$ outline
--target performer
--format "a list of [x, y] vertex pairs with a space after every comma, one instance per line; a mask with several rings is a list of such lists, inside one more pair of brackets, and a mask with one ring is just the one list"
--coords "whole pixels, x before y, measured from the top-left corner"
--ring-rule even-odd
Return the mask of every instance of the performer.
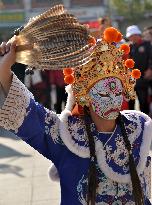
[[82, 66], [72, 69], [68, 68], [64, 70], [65, 82], [69, 84], [67, 88], [68, 94], [68, 99], [66, 107], [60, 116], [53, 112], [36, 103], [32, 95], [10, 70], [11, 65], [15, 62], [15, 48], [16, 44], [15, 40], [10, 44], [2, 43], [0, 48], [4, 56], [0, 60], [0, 81], [6, 95], [6, 98], [0, 110], [0, 125], [6, 129], [10, 130], [19, 136], [27, 143], [48, 159], [54, 163], [58, 171], [62, 191], [61, 196], [61, 205], [112, 205], [116, 204], [129, 205], [134, 204], [138, 205], [151, 204], [149, 200], [150, 196], [150, 157], [148, 156], [150, 148], [152, 128], [152, 121], [146, 114], [136, 111], [124, 111], [120, 112], [124, 97], [130, 99], [134, 97], [134, 89], [135, 79], [140, 76], [140, 72], [136, 69], [131, 71], [127, 68], [133, 68], [134, 63], [131, 59], [123, 60], [122, 57], [125, 52], [129, 52], [129, 46], [123, 45], [118, 49], [114, 43], [121, 39], [121, 35], [115, 28], [107, 28], [104, 33], [104, 39], [94, 42], [93, 53], [89, 62]]

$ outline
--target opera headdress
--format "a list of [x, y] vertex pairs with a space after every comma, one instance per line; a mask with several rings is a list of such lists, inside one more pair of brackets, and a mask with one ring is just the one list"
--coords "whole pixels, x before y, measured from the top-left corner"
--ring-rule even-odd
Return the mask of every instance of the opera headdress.
[[75, 99], [78, 104], [82, 106], [86, 105], [88, 103], [89, 99], [88, 93], [91, 87], [97, 82], [102, 79], [110, 77], [115, 77], [119, 79], [122, 83], [124, 90], [125, 96], [129, 99], [134, 99], [135, 95], [134, 89], [135, 81], [139, 78], [141, 74], [139, 70], [134, 68], [134, 62], [132, 59], [128, 59], [124, 60], [124, 57], [129, 54], [130, 50], [129, 45], [125, 44], [121, 44], [119, 48], [117, 43], [121, 41], [122, 35], [118, 30], [112, 27], [105, 29], [105, 30], [101, 39], [96, 42], [94, 40], [94, 46], [92, 49], [92, 54], [89, 62], [84, 65], [73, 68], [64, 68], [63, 72], [65, 76], [65, 82], [68, 84], [72, 84], [72, 88]]

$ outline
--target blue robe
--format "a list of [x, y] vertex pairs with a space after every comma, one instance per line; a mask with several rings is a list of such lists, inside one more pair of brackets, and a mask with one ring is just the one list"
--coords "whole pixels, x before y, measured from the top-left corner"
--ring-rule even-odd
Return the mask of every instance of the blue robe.
[[[0, 126], [15, 133], [27, 143], [45, 157], [53, 162], [57, 169], [59, 175], [61, 188], [61, 205], [86, 205], [86, 197], [88, 180], [87, 179], [90, 157], [89, 145], [86, 131], [84, 121], [83, 119], [72, 115], [70, 110], [65, 109], [60, 116], [51, 111], [46, 109], [35, 101], [32, 95], [18, 79], [14, 74], [11, 87], [7, 97], [0, 111]], [[96, 166], [98, 178], [98, 186], [96, 200], [96, 205], [130, 205], [134, 204], [132, 193], [132, 187], [128, 164], [128, 152], [125, 146], [119, 124], [116, 125], [114, 132], [110, 133], [99, 132], [92, 120], [88, 118], [88, 123], [90, 124], [92, 135], [95, 141], [96, 156], [97, 156]], [[137, 111], [123, 111], [122, 113], [127, 134], [127, 135], [132, 147], [132, 152], [136, 167], [141, 183], [145, 198], [145, 203], [146, 205], [150, 204], [148, 198], [150, 198], [150, 163], [151, 160], [149, 156], [152, 133], [152, 120], [146, 115]]]

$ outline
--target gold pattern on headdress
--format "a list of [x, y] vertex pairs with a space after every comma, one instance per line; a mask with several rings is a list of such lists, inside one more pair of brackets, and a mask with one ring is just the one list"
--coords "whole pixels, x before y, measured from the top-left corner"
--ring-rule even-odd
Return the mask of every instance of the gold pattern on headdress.
[[124, 63], [123, 56], [124, 52], [118, 48], [112, 43], [108, 43], [104, 39], [100, 40], [99, 40], [94, 48], [94, 51], [92, 55], [92, 59], [86, 64], [82, 66], [78, 67], [76, 67], [74, 73], [75, 81], [72, 85], [73, 92], [77, 102], [81, 105], [84, 106], [85, 102], [89, 99], [87, 94], [92, 86], [97, 82], [102, 79], [109, 77], [115, 77], [121, 80], [122, 84], [124, 88], [125, 95], [126, 95], [128, 99], [134, 99], [135, 95], [134, 88], [135, 83], [135, 79], [132, 78], [130, 70], [126, 67]]
[[29, 20], [29, 22], [25, 25], [23, 29], [19, 31], [19, 35], [17, 37], [17, 43], [16, 62], [26, 64], [37, 69], [59, 69], [67, 67], [72, 67], [79, 66], [87, 62], [88, 62], [90, 54], [90, 48], [92, 45], [88, 43], [89, 36], [89, 32], [86, 26], [80, 24], [76, 18], [71, 14], [67, 13], [67, 12], [62, 5], [57, 5], [42, 14], [35, 17]]

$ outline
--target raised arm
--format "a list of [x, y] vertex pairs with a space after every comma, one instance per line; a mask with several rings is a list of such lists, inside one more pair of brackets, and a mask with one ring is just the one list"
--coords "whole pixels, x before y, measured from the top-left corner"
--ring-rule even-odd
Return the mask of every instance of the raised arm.
[[11, 71], [11, 67], [15, 60], [15, 52], [16, 42], [15, 40], [11, 43], [2, 43], [0, 47], [1, 54], [3, 55], [0, 59], [0, 81], [2, 85], [5, 92], [5, 100], [0, 109], [0, 126], [4, 128], [13, 132], [21, 138], [28, 144], [31, 146], [44, 156], [51, 160], [56, 164], [60, 161], [61, 155], [61, 151], [63, 153], [64, 147], [60, 138], [59, 129], [59, 125], [60, 121], [57, 115], [36, 102], [35, 101], [33, 96], [28, 90], [23, 83], [19, 81], [15, 75]]
[[7, 95], [11, 85], [12, 77], [11, 67], [15, 62], [15, 56], [16, 41], [16, 37], [14, 36], [11, 43], [9, 42], [2, 42], [0, 46], [0, 81], [1, 85], [3, 88], [6, 95]]

